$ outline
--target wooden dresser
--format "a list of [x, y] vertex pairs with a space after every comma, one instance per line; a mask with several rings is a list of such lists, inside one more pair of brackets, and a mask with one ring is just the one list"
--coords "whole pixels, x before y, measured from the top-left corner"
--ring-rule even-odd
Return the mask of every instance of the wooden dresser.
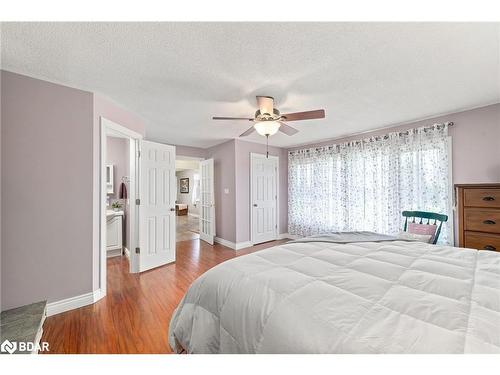
[[500, 183], [496, 184], [455, 184], [457, 204], [459, 246], [469, 248], [483, 250], [500, 251]]

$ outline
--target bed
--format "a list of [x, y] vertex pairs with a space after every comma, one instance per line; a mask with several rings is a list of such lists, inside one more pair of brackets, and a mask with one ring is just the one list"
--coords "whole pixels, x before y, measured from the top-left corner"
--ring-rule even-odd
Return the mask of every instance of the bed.
[[500, 353], [500, 253], [386, 239], [378, 241], [354, 242], [314, 238], [285, 244], [229, 260], [211, 269], [198, 278], [190, 287], [174, 313], [169, 326], [169, 342], [174, 352], [201, 353]]

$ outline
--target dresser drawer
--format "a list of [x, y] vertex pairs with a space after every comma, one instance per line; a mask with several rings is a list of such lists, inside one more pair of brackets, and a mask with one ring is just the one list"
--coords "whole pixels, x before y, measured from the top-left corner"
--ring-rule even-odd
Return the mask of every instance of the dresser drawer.
[[464, 214], [465, 230], [474, 231], [486, 232], [493, 233], [500, 233], [500, 210], [494, 209], [466, 208]]
[[500, 235], [491, 234], [474, 232], [470, 232], [466, 231], [465, 234], [465, 247], [470, 248], [482, 250], [487, 250], [500, 251]]
[[500, 208], [500, 189], [464, 189], [464, 205], [471, 207], [499, 208]]

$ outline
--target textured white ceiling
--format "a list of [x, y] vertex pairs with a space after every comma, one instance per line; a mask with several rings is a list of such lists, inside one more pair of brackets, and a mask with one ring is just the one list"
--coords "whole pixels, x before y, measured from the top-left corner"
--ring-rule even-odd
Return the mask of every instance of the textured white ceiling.
[[[273, 136], [270, 143], [277, 146], [292, 146], [318, 140], [331, 138], [449, 112], [500, 102], [499, 24], [459, 23], [162, 23], [3, 23], [2, 28], [2, 68], [8, 70], [99, 93], [114, 100], [145, 119], [147, 138], [173, 144], [208, 147], [238, 136], [250, 125], [246, 122], [212, 121], [211, 116], [252, 116], [256, 108], [255, 95], [270, 95], [276, 98], [277, 106], [283, 113], [324, 108], [327, 119], [289, 123], [302, 131], [291, 137], [281, 134]], [[254, 134], [248, 140], [265, 142], [264, 138]]]

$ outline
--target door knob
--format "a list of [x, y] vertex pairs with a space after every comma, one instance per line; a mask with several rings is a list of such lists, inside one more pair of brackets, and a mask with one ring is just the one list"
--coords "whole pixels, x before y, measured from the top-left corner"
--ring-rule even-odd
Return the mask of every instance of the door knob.
[[175, 208], [170, 208], [170, 211], [175, 211]]
[[257, 207], [258, 205], [257, 204], [253, 204], [253, 207]]

